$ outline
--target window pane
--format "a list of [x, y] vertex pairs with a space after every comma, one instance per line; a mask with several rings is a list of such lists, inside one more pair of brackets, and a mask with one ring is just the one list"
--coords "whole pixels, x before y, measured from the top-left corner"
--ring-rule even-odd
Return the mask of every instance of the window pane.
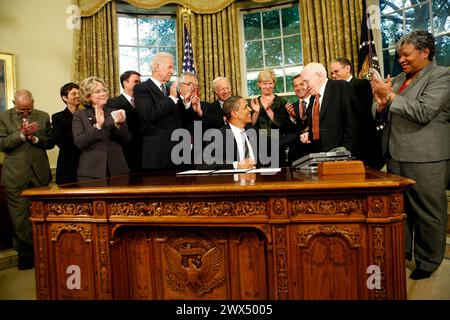
[[161, 45], [170, 46], [176, 46], [176, 26], [175, 19], [163, 19], [159, 20], [158, 28], [158, 32], [160, 43]]
[[397, 10], [402, 9], [402, 0], [380, 0], [380, 2], [381, 14], [385, 14], [390, 13]]
[[260, 13], [253, 13], [251, 14], [245, 14], [244, 17], [244, 28], [245, 40], [252, 40], [261, 39], [261, 20]]
[[449, 67], [450, 65], [450, 37], [449, 35], [445, 35], [436, 38], [436, 63], [439, 65]]
[[281, 66], [282, 62], [281, 45], [281, 40], [279, 39], [273, 39], [275, 40], [270, 40], [264, 41], [265, 53], [265, 63], [266, 67], [270, 67]]
[[260, 41], [254, 41], [250, 42], [246, 42], [245, 44], [246, 60], [247, 69], [255, 69], [262, 68], [264, 67], [263, 63], [262, 48], [262, 42]]
[[283, 35], [287, 35], [296, 34], [300, 33], [300, 23], [298, 6], [297, 6], [290, 8], [282, 9], [282, 19], [283, 31]]
[[[423, 3], [430, 2], [427, 0], [419, 0], [421, 1], [415, 0], [405, 0], [405, 2], [404, 7], [407, 8], [411, 6], [415, 5], [421, 2]], [[437, 0], [432, 0], [435, 1]]]
[[450, 3], [446, 0], [439, 0], [441, 1], [435, 0], [437, 1], [433, 1], [433, 23], [435, 31], [435, 33], [437, 33], [450, 30]]
[[430, 20], [429, 5], [427, 4], [425, 5], [421, 5], [405, 10], [406, 30], [406, 34], [414, 30], [427, 30], [431, 32]]
[[156, 46], [157, 44], [157, 30], [156, 32], [157, 20], [155, 19], [138, 19], [139, 33], [139, 45], [148, 46]]
[[249, 96], [253, 96], [260, 95], [260, 90], [258, 86], [257, 85], [257, 79], [259, 72], [259, 71], [255, 72], [247, 72], [247, 88], [248, 94]]
[[122, 73], [128, 70], [138, 70], [138, 53], [137, 48], [133, 47], [120, 47], [119, 49], [119, 53], [120, 59], [119, 57], [120, 65], [120, 73]]
[[139, 70], [141, 74], [149, 75], [150, 73], [150, 61], [153, 56], [157, 52], [155, 48], [150, 49], [148, 48], [140, 48], [139, 51]]
[[297, 64], [301, 64], [302, 62], [301, 42], [299, 36], [294, 36], [290, 37], [284, 38], [284, 53], [285, 57], [284, 62], [286, 65]]
[[137, 41], [137, 35], [136, 20], [135, 18], [119, 17], [118, 20], [119, 24], [118, 28], [119, 34], [119, 44], [122, 45], [136, 45]]
[[265, 38], [269, 38], [276, 37], [281, 35], [280, 28], [279, 12], [278, 10], [274, 10], [274, 11], [265, 12], [262, 14], [263, 18], [263, 24], [264, 36]]
[[284, 74], [283, 69], [279, 68], [277, 69], [273, 69], [273, 70], [275, 74], [275, 84], [274, 93], [283, 93], [285, 92], [284, 83]]
[[399, 13], [396, 13], [385, 16], [383, 16], [381, 20], [382, 42], [383, 49], [395, 45], [396, 41], [398, 41], [403, 34], [403, 21], [402, 17]]

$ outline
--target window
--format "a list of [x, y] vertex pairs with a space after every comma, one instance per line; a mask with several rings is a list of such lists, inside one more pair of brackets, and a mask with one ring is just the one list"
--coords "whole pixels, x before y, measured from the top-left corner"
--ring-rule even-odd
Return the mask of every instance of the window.
[[276, 77], [275, 89], [274, 92], [280, 95], [294, 95], [294, 91], [292, 83], [292, 78], [302, 70], [302, 59], [300, 25], [299, 6], [296, 4], [267, 9], [267, 8], [251, 10], [241, 11], [242, 22], [243, 26], [243, 41], [244, 45], [243, 52], [244, 61], [244, 95], [249, 96], [256, 96], [261, 93], [257, 85], [258, 72], [268, 67], [274, 70]]
[[400, 66], [395, 61], [395, 43], [405, 34], [417, 29], [427, 30], [435, 35], [436, 41], [436, 54], [435, 56], [437, 64], [445, 66], [450, 66], [450, 3], [446, 0], [429, 0], [425, 1], [403, 0], [380, 0], [382, 41], [383, 51], [384, 67], [385, 75], [390, 74], [394, 76], [401, 72]]
[[169, 52], [175, 57], [175, 71], [177, 69], [177, 65], [176, 18], [171, 15], [161, 15], [157, 16], [121, 14], [118, 16], [119, 52], [119, 57], [120, 73], [130, 70], [138, 71], [142, 76], [142, 80], [147, 79], [150, 75], [150, 61], [154, 54], [161, 51]]

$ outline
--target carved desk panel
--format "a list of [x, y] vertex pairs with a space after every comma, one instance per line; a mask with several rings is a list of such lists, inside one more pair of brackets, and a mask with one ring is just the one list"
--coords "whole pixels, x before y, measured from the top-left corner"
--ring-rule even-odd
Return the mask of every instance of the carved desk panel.
[[237, 175], [179, 176], [169, 173], [138, 174], [58, 187], [31, 189], [23, 192], [32, 202], [32, 218], [35, 248], [37, 297], [42, 299], [258, 299], [407, 299], [403, 245], [403, 190], [415, 182], [409, 179], [370, 170], [364, 175], [319, 176], [313, 173], [284, 169], [276, 175]]

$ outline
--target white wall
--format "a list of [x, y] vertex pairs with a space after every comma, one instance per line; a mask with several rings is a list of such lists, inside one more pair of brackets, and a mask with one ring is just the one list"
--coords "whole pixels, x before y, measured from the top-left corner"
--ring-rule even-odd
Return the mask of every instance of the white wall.
[[[0, 0], [0, 52], [10, 52], [16, 54], [16, 80], [17, 88], [29, 89], [33, 94], [35, 102], [35, 108], [45, 111], [51, 115], [61, 110], [65, 107], [59, 96], [60, 87], [71, 80], [73, 36], [73, 31], [67, 28], [66, 21], [70, 15], [66, 13], [67, 7], [71, 4], [71, 0]], [[51, 167], [55, 169], [58, 149], [56, 146], [53, 150], [48, 151]]]

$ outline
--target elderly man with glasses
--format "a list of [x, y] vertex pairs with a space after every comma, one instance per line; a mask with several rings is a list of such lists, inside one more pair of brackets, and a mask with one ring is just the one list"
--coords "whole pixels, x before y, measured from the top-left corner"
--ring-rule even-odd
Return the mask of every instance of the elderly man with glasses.
[[46, 112], [35, 110], [33, 96], [28, 90], [18, 90], [14, 97], [14, 108], [0, 113], [0, 149], [5, 155], [0, 183], [4, 186], [9, 210], [14, 226], [14, 232], [15, 246], [18, 252], [19, 260], [19, 269], [23, 270], [33, 268], [34, 264], [32, 233], [31, 223], [29, 219], [29, 201], [21, 196], [22, 191], [31, 187], [47, 186], [51, 179], [51, 174], [46, 149], [51, 149], [54, 145], [49, 141], [50, 127], [50, 117]]

